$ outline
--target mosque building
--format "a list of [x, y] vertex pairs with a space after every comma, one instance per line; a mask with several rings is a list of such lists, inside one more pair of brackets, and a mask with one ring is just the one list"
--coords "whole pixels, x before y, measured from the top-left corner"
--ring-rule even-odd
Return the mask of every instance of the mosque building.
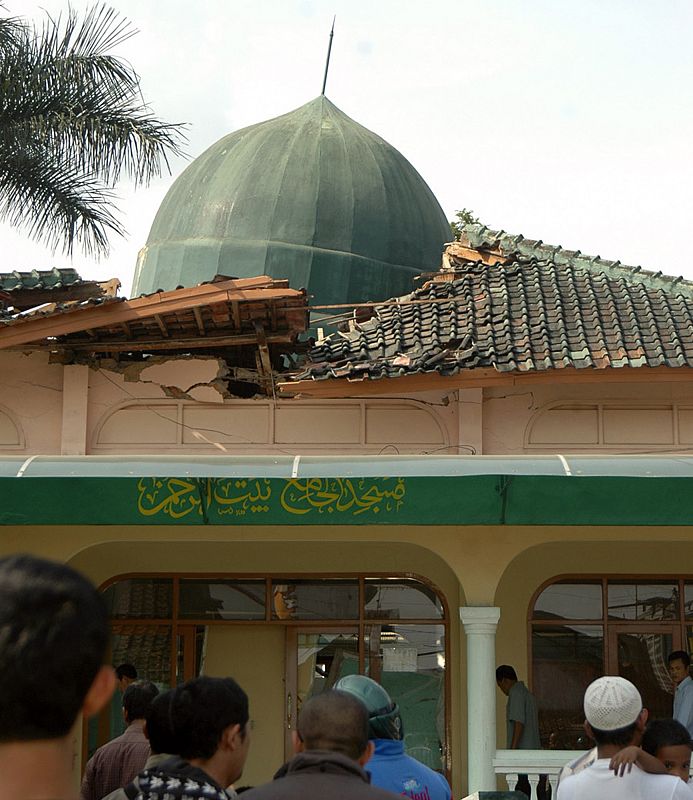
[[[299, 704], [348, 673], [363, 672], [382, 682], [401, 707], [407, 752], [449, 777], [456, 797], [504, 783], [503, 775], [555, 776], [570, 752], [583, 747], [581, 697], [587, 682], [607, 671], [636, 681], [652, 714], [669, 716], [672, 694], [665, 655], [693, 641], [693, 448], [693, 283], [469, 223], [453, 243], [449, 223], [428, 185], [402, 154], [321, 96], [294, 111], [225, 136], [194, 160], [171, 185], [138, 258], [132, 299], [118, 298], [115, 285], [84, 281], [71, 270], [0, 273], [0, 551], [29, 551], [70, 562], [102, 588], [112, 616], [112, 660], [135, 663], [140, 674], [166, 687], [199, 674], [231, 674], [248, 690], [256, 732], [243, 782], [267, 781], [288, 753]], [[512, 663], [538, 698], [544, 751], [511, 752], [505, 749], [504, 703], [493, 682], [496, 663]], [[81, 758], [113, 731], [115, 707], [82, 729]]]

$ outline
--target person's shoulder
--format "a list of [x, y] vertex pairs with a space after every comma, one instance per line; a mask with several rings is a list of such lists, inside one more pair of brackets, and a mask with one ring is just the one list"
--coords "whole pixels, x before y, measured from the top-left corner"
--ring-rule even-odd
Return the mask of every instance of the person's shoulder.
[[580, 772], [567, 775], [561, 779], [558, 785], [557, 796], [557, 800], [570, 800], [582, 782], [582, 777], [584, 774], [584, 770]]
[[[675, 800], [693, 800], [693, 789], [690, 785], [683, 782], [679, 777], [672, 775], [657, 774], [647, 773], [638, 769], [637, 773], [639, 782], [647, 788], [648, 796], [655, 796]], [[635, 768], [631, 774], [635, 774]]]

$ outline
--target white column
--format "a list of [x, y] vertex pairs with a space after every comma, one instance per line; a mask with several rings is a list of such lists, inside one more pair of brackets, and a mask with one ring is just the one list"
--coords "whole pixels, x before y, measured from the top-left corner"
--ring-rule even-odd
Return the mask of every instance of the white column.
[[468, 794], [479, 791], [492, 791], [496, 789], [496, 778], [492, 764], [496, 749], [496, 718], [495, 643], [496, 630], [500, 615], [500, 607], [474, 607], [466, 606], [459, 609], [467, 640], [467, 716], [468, 738]]

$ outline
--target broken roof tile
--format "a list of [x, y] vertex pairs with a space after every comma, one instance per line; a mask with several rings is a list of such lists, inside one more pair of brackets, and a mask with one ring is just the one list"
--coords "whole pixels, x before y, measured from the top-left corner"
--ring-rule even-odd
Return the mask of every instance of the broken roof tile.
[[[524, 372], [570, 367], [599, 369], [648, 366], [693, 367], [693, 282], [671, 277], [530, 240], [474, 225], [465, 227], [463, 249], [454, 244], [447, 246], [442, 273], [426, 276], [426, 283], [412, 294], [370, 308], [371, 317], [353, 325], [351, 331], [334, 334], [318, 342], [310, 352], [308, 365], [294, 380], [334, 378], [338, 376], [376, 379], [425, 372], [449, 375], [479, 367]], [[490, 250], [503, 256], [491, 261], [469, 257], [470, 249]]]

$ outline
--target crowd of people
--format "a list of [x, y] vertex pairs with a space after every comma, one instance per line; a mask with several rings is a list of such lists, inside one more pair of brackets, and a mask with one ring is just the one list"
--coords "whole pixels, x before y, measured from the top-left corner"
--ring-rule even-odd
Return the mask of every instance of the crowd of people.
[[451, 790], [443, 776], [405, 754], [400, 710], [383, 688], [367, 676], [349, 676], [303, 703], [293, 735], [294, 757], [279, 768], [271, 782], [255, 787], [238, 786], [252, 740], [247, 693], [231, 677], [198, 677], [164, 692], [147, 680], [139, 680], [135, 666], [123, 663], [115, 670], [105, 664], [109, 639], [109, 620], [102, 597], [84, 577], [66, 565], [26, 555], [0, 558], [0, 679], [7, 690], [0, 693], [0, 800], [77, 800], [73, 782], [74, 728], [80, 716], [92, 717], [105, 707], [119, 684], [125, 731], [95, 751], [86, 766], [79, 795], [84, 800], [227, 800], [243, 792], [249, 800], [265, 800], [322, 797], [338, 800], [381, 800], [405, 796], [417, 800], [451, 800]]
[[[310, 798], [382, 800], [404, 796], [416, 800], [451, 800], [451, 789], [443, 776], [405, 754], [402, 719], [398, 707], [382, 686], [364, 675], [349, 675], [303, 703], [292, 735], [294, 756], [279, 768], [271, 781], [257, 787], [239, 786], [252, 738], [248, 696], [231, 677], [199, 677], [166, 691], [139, 677], [133, 665], [123, 664], [116, 670], [105, 664], [109, 638], [108, 614], [100, 594], [83, 576], [63, 564], [25, 555], [0, 559], [0, 680], [5, 688], [0, 694], [0, 800], [76, 800], [78, 795], [73, 784], [74, 730], [80, 716], [94, 716], [109, 702], [118, 683], [122, 696], [124, 732], [96, 750], [86, 765], [80, 792], [81, 800], [229, 800], [242, 792], [249, 800], [295, 800]], [[584, 697], [585, 731], [597, 746], [562, 771], [556, 800], [618, 800], [630, 798], [693, 800], [693, 789], [689, 784], [693, 690], [687, 653], [678, 650], [668, 658], [676, 689], [673, 719], [649, 721], [638, 689], [624, 677], [603, 676], [588, 686]], [[496, 672], [497, 685], [507, 696], [508, 747], [534, 749], [540, 745], [536, 703], [512, 667], [503, 664]]]

